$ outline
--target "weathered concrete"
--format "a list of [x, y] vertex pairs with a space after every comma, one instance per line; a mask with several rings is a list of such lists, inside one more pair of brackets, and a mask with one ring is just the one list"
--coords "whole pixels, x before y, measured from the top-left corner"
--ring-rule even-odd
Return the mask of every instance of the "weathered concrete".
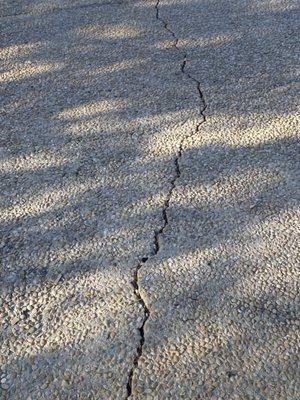
[[297, 399], [298, 299], [297, 240], [299, 221], [299, 143], [297, 135], [296, 70], [298, 17], [295, 2], [195, 1], [124, 2], [118, 1], [27, 1], [6, 1], [1, 10], [4, 103], [1, 115], [4, 125], [1, 138], [2, 241], [1, 246], [1, 378], [0, 399], [15, 399], [291, 399]]

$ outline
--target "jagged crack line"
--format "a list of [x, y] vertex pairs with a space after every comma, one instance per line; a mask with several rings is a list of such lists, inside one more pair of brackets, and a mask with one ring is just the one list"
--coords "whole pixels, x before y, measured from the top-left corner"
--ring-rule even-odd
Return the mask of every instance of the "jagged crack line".
[[[160, 8], [159, 8], [161, 0], [157, 0], [156, 7], [155, 5], [156, 13], [156, 19], [160, 21], [163, 25], [164, 29], [170, 33], [174, 39], [173, 47], [182, 54], [183, 59], [181, 65], [181, 72], [189, 79], [196, 83], [198, 93], [201, 105], [200, 110], [201, 119], [196, 125], [193, 133], [197, 133], [199, 131], [200, 125], [206, 121], [206, 117], [204, 113], [206, 107], [206, 103], [200, 85], [200, 81], [199, 81], [189, 73], [186, 71], [187, 61], [187, 53], [179, 48], [178, 45], [179, 39], [176, 35], [174, 31], [170, 28], [167, 21], [163, 19], [160, 15]], [[180, 142], [178, 151], [176, 157], [174, 161], [176, 174], [174, 178], [171, 181], [171, 186], [166, 198], [163, 209], [162, 213], [164, 222], [162, 227], [156, 232], [154, 237], [155, 247], [155, 254], [157, 254], [160, 248], [159, 243], [159, 236], [163, 233], [165, 229], [168, 224], [168, 218], [167, 211], [169, 207], [170, 200], [177, 181], [181, 174], [180, 165], [180, 160], [182, 156], [183, 149], [185, 140], [188, 137], [183, 137]]]
[[133, 279], [131, 283], [133, 287], [135, 296], [136, 296], [138, 303], [140, 303], [144, 310], [144, 314], [141, 326], [138, 328], [139, 332], [140, 338], [139, 344], [137, 348], [137, 352], [131, 369], [128, 377], [127, 386], [127, 400], [131, 396], [132, 392], [132, 384], [134, 371], [138, 367], [138, 363], [143, 351], [143, 347], [145, 340], [144, 331], [144, 327], [150, 315], [150, 311], [146, 304], [146, 303], [141, 294], [139, 286], [139, 278], [138, 273], [141, 268], [143, 263], [145, 263], [148, 259], [148, 257], [144, 257], [139, 263], [135, 269]]
[[200, 109], [201, 121], [196, 125], [194, 134], [198, 132], [200, 125], [206, 121], [206, 117], [204, 113], [207, 107], [203, 93], [200, 86], [200, 81], [196, 79], [196, 78], [186, 71], [187, 61], [187, 53], [183, 50], [178, 47], [179, 38], [178, 38], [173, 30], [169, 26], [167, 21], [163, 19], [160, 15], [160, 4], [161, 0], [157, 0], [156, 7], [155, 5], [156, 13], [156, 19], [160, 21], [165, 29], [171, 34], [174, 39], [173, 47], [175, 47], [177, 51], [181, 53], [183, 57], [183, 60], [181, 66], [181, 72], [191, 80], [196, 83], [200, 101], [202, 105]]
[[[180, 161], [182, 156], [183, 148], [186, 137], [183, 137], [180, 142], [177, 154], [174, 160], [175, 174], [170, 183], [170, 187], [165, 199], [162, 212], [163, 223], [159, 230], [154, 232], [154, 251], [147, 257], [143, 257], [135, 269], [132, 284], [137, 301], [142, 305], [144, 311], [144, 315], [141, 326], [139, 328], [140, 339], [133, 365], [128, 376], [127, 387], [127, 399], [132, 396], [133, 384], [133, 377], [135, 369], [138, 367], [139, 361], [143, 353], [143, 348], [145, 341], [145, 336], [144, 329], [150, 314], [150, 310], [142, 296], [139, 285], [139, 271], [148, 260], [150, 256], [156, 256], [160, 250], [159, 238], [163, 233], [169, 222], [167, 212], [169, 208], [171, 198], [176, 185], [176, 181], [181, 177]], [[196, 125], [193, 133], [197, 133], [201, 124], [205, 122], [206, 118], [204, 112], [206, 108], [206, 103], [200, 87], [200, 82], [194, 77], [186, 71], [187, 59], [187, 53], [178, 48], [179, 39], [173, 31], [169, 27], [167, 22], [160, 17], [159, 8], [160, 0], [158, 0], [155, 7], [156, 11], [156, 19], [160, 21], [163, 25], [164, 29], [168, 31], [172, 36], [174, 40], [173, 46], [182, 54], [183, 60], [180, 67], [183, 74], [196, 83], [200, 101], [202, 105], [200, 109], [201, 120]]]
[[159, 252], [160, 248], [159, 242], [159, 238], [163, 233], [165, 229], [169, 222], [168, 217], [167, 211], [169, 208], [170, 202], [172, 195], [173, 192], [175, 188], [177, 179], [180, 177], [181, 173], [179, 163], [179, 159], [181, 158], [182, 150], [182, 143], [181, 143], [176, 157], [174, 160], [175, 171], [175, 175], [171, 181], [170, 184], [170, 188], [166, 196], [166, 198], [164, 202], [163, 210], [162, 211], [163, 223], [160, 229], [154, 232], [154, 251], [153, 255], [155, 255]]

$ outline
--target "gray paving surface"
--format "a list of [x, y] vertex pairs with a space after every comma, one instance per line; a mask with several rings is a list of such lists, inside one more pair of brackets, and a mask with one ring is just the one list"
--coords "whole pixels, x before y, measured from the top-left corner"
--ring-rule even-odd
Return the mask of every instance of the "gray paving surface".
[[299, 112], [297, 99], [299, 59], [299, 8], [295, 1], [143, 1], [32, 0], [4, 1], [1, 5], [1, 83], [2, 89], [1, 122], [1, 196], [0, 399], [124, 399], [299, 400]]

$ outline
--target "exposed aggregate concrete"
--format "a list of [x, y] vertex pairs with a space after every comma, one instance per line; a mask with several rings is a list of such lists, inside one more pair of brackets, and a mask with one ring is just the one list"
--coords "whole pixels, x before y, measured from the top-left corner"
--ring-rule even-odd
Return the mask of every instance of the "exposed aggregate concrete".
[[180, 71], [180, 58], [155, 18], [155, 3], [150, 13], [135, 3], [111, 4], [66, 8], [66, 3], [61, 3], [61, 9], [52, 13], [45, 1], [46, 12], [24, 5], [20, 15], [2, 18], [4, 41], [3, 50], [4, 72], [1, 77], [5, 95], [2, 115], [5, 128], [2, 132], [2, 202], [1, 335], [1, 360], [2, 382], [1, 397], [11, 399], [76, 398], [119, 399], [127, 397], [126, 385], [140, 339], [138, 329], [142, 323], [144, 311], [136, 300], [131, 283], [135, 267], [142, 257], [153, 252], [153, 232], [161, 227], [161, 213], [173, 171], [174, 156], [182, 136], [193, 127], [196, 114], [191, 84], [185, 83]]
[[299, 397], [299, 242], [299, 145], [296, 91], [298, 5], [291, 1], [148, 1], [26, 1], [4, 1], [1, 11], [3, 72], [1, 76], [4, 98], [0, 117], [4, 128], [1, 134], [1, 196], [0, 399], [223, 399], [294, 400]]
[[181, 175], [173, 192], [168, 211], [169, 225], [161, 238], [160, 251], [141, 272], [140, 289], [151, 311], [151, 317], [145, 327], [145, 344], [139, 367], [134, 377], [135, 399], [298, 399], [299, 393], [299, 124], [296, 94], [297, 29], [299, 18], [293, 2], [253, 2], [223, 1], [213, 2], [159, 1], [160, 15], [179, 40], [177, 46], [187, 53], [186, 72], [199, 81], [207, 104], [205, 124], [201, 125], [199, 134], [190, 136], [185, 143], [180, 164]]

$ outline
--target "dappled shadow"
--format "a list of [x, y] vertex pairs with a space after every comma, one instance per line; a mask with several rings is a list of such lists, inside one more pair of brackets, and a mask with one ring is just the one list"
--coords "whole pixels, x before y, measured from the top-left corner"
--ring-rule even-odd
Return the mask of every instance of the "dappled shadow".
[[[280, 48], [281, 58], [277, 55], [278, 33], [270, 29], [276, 20], [290, 35], [294, 22], [293, 10], [235, 10], [232, 20], [224, 22], [223, 13], [233, 13], [227, 2], [195, 2], [164, 5], [162, 16], [169, 20], [180, 39], [179, 43], [188, 53], [187, 71], [200, 81], [206, 98], [208, 119], [196, 136], [192, 134], [200, 116], [196, 85], [181, 74], [182, 54], [173, 47], [173, 39], [155, 18], [154, 2], [56, 2], [8, 2], [2, 21], [4, 73], [1, 77], [5, 96], [1, 117], [5, 128], [1, 137], [2, 232], [1, 255], [2, 324], [1, 328], [3, 373], [11, 376], [11, 386], [1, 391], [4, 398], [32, 397], [87, 398], [125, 398], [127, 379], [137, 347], [142, 310], [136, 302], [131, 284], [134, 269], [141, 258], [153, 254], [153, 235], [162, 225], [162, 209], [174, 172], [174, 162], [182, 137], [187, 139], [180, 165], [182, 172], [168, 211], [169, 224], [160, 240], [160, 252], [142, 267], [141, 284], [151, 310], [142, 363], [151, 352], [164, 353], [170, 344], [193, 332], [187, 340], [187, 346], [195, 347], [200, 337], [214, 344], [193, 355], [185, 369], [182, 363], [186, 356], [166, 359], [185, 372], [207, 354], [211, 354], [207, 376], [197, 369], [193, 373], [198, 380], [218, 375], [218, 360], [227, 360], [226, 369], [230, 373], [231, 348], [240, 349], [234, 337], [244, 337], [250, 355], [258, 351], [250, 337], [255, 329], [259, 334], [261, 349], [269, 348], [261, 336], [269, 329], [280, 343], [294, 319], [293, 300], [284, 299], [291, 287], [275, 296], [284, 298], [273, 313], [263, 307], [269, 301], [274, 304], [273, 287], [252, 289], [253, 279], [264, 273], [258, 243], [268, 243], [274, 232], [271, 222], [292, 213], [296, 205], [297, 140], [292, 138], [295, 106], [295, 73], [290, 58], [294, 44]], [[196, 386], [189, 396], [210, 396], [214, 388], [207, 383]], [[266, 262], [276, 255], [280, 265], [281, 249], [271, 247], [265, 255]], [[175, 375], [172, 389], [185, 398], [184, 389], [179, 388], [182, 377]], [[147, 387], [156, 394], [158, 376], [154, 373]], [[201, 23], [187, 26], [186, 20], [198, 13]], [[275, 357], [267, 374], [278, 378]], [[246, 290], [238, 299], [235, 289], [244, 283]], [[280, 242], [288, 247], [292, 231]], [[260, 328], [250, 322], [259, 315]], [[246, 356], [238, 362], [247, 366], [250, 362]], [[246, 256], [242, 249], [253, 248]], [[199, 258], [199, 266], [190, 267]], [[237, 310], [244, 320], [233, 314]]]

